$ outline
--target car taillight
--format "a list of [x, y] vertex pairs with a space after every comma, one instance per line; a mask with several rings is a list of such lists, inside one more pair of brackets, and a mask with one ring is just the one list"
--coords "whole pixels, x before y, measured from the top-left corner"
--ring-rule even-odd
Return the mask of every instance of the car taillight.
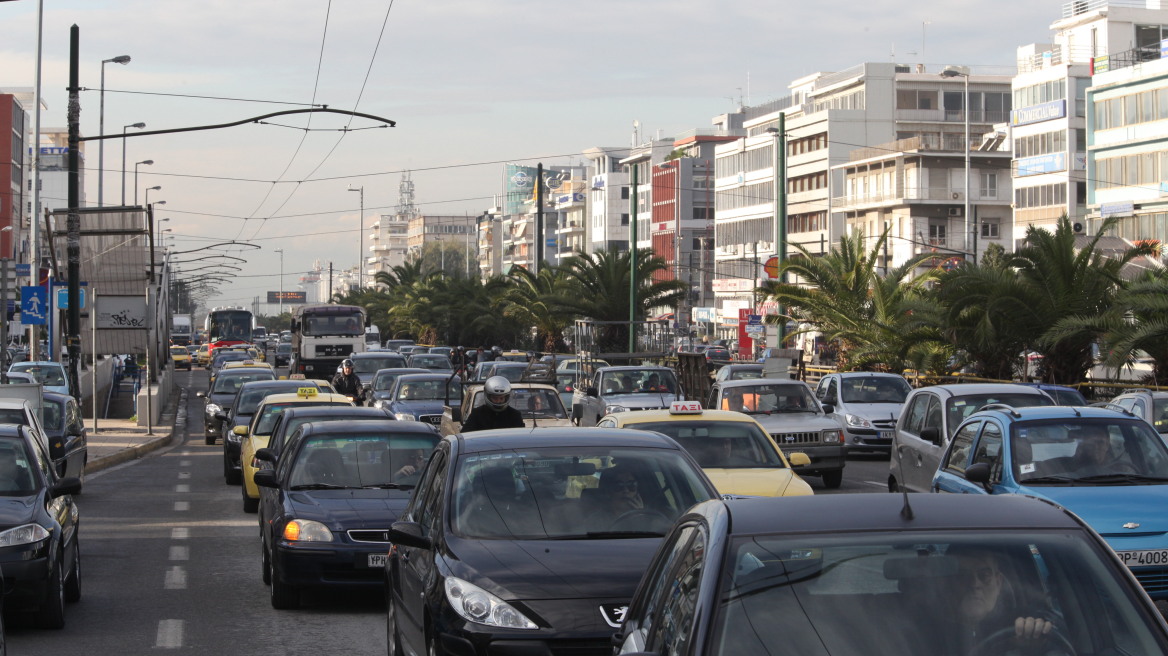
[[564, 392], [572, 392], [573, 390], [574, 389], [570, 386], [565, 386]]

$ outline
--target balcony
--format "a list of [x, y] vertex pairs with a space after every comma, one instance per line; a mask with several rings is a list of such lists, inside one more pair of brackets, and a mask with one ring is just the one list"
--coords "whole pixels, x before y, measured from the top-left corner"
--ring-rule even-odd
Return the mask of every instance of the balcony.
[[[896, 114], [897, 121], [917, 122], [965, 123], [965, 113], [961, 110], [927, 109], [897, 109]], [[990, 125], [996, 123], [1001, 123], [1009, 121], [1009, 112], [999, 111], [974, 110], [969, 113], [970, 124]]]
[[[852, 161], [863, 160], [878, 157], [884, 157], [901, 153], [924, 152], [964, 152], [963, 147], [965, 141], [963, 135], [939, 135], [931, 134], [908, 138], [870, 147], [861, 148], [851, 151], [849, 156]], [[976, 149], [981, 140], [971, 137], [968, 147], [971, 151]]]

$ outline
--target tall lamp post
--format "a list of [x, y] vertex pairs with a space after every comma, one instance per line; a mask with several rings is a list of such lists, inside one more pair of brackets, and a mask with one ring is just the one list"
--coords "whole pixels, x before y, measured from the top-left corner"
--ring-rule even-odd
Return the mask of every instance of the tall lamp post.
[[357, 191], [360, 195], [359, 239], [359, 254], [357, 274], [357, 289], [362, 289], [363, 259], [363, 254], [364, 250], [363, 241], [363, 225], [364, 215], [363, 206], [363, 186], [356, 188], [349, 187], [348, 191]]
[[[155, 162], [149, 159], [135, 163], [134, 174], [134, 202], [136, 206], [138, 203], [138, 165], [151, 165]], [[160, 185], [147, 190], [147, 193], [150, 189], [157, 190], [161, 190]], [[147, 204], [148, 202], [148, 193], [147, 194]]]
[[283, 307], [283, 265], [284, 257], [283, 259], [284, 249], [274, 249], [274, 252], [278, 253], [280, 257], [280, 267], [279, 290], [278, 294], [279, 308], [279, 316], [282, 316], [283, 312], [282, 305]]
[[[128, 128], [144, 129], [147, 125], [143, 122], [139, 122], [123, 126], [122, 153], [122, 165], [121, 169], [122, 177], [122, 182], [121, 205], [125, 207], [126, 177], [126, 132]], [[151, 165], [154, 162], [150, 161]]]
[[[785, 114], [780, 113], [778, 119], [778, 127], [766, 129], [773, 137], [774, 158], [773, 169], [773, 183], [774, 221], [773, 230], [776, 265], [780, 270], [784, 262], [787, 248], [786, 180], [786, 159]], [[783, 310], [781, 304], [778, 308], [777, 345], [781, 349], [784, 343], [786, 323], [781, 317]], [[780, 282], [786, 282], [785, 272], [780, 275]]]
[[[971, 165], [970, 160], [970, 115], [969, 72], [968, 67], [946, 66], [940, 74], [944, 77], [962, 77], [964, 82], [963, 110], [964, 122], [964, 141], [963, 145], [965, 174], [964, 185], [964, 212], [963, 216], [964, 230], [962, 248], [971, 252], [973, 256], [973, 263], [977, 263], [978, 258], [976, 250], [976, 232], [977, 226], [971, 224], [970, 214], [971, 207], [970, 200]], [[973, 243], [970, 249], [971, 231], [971, 225], [973, 230], [972, 237]]]
[[[104, 135], [104, 99], [105, 77], [105, 64], [110, 63], [115, 63], [126, 65], [131, 61], [131, 57], [127, 55], [121, 55], [110, 59], [102, 60], [101, 65], [100, 97], [99, 110], [99, 135]], [[99, 142], [98, 183], [98, 205], [103, 206], [104, 151], [104, 139]]]

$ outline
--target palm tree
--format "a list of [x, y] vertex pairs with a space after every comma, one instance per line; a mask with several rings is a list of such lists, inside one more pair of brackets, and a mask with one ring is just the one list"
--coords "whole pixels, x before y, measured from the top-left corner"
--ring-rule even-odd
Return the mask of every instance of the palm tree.
[[534, 274], [524, 267], [515, 267], [507, 275], [512, 284], [506, 287], [496, 301], [500, 306], [504, 316], [524, 326], [534, 326], [537, 332], [536, 337], [537, 347], [549, 352], [561, 351], [563, 330], [573, 322], [573, 315], [563, 308], [562, 299], [568, 292], [566, 288], [569, 279], [563, 267], [546, 266]]

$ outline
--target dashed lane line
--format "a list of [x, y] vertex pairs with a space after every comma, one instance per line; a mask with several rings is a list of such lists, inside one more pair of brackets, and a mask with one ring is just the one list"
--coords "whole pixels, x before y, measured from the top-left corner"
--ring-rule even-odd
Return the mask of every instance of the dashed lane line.
[[174, 649], [183, 647], [183, 637], [184, 621], [176, 619], [166, 619], [159, 622], [155, 648], [163, 648]]

